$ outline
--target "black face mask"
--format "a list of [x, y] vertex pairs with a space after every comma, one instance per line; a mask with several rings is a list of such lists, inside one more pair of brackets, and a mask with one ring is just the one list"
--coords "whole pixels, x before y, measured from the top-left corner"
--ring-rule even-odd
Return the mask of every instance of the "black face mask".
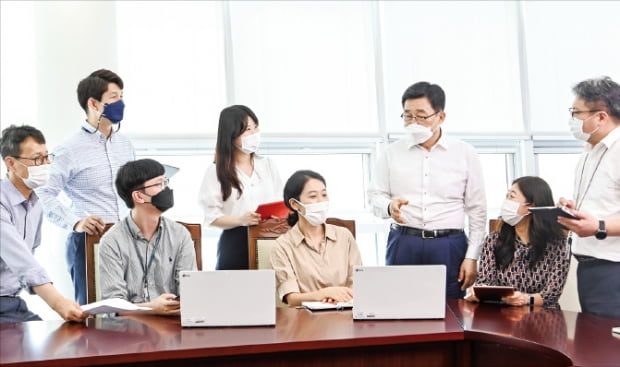
[[[174, 201], [173, 190], [166, 186], [162, 191], [155, 195], [151, 197], [151, 201], [150, 203], [162, 212], [164, 212], [169, 209], [173, 207]], [[147, 196], [151, 195], [146, 194]]]

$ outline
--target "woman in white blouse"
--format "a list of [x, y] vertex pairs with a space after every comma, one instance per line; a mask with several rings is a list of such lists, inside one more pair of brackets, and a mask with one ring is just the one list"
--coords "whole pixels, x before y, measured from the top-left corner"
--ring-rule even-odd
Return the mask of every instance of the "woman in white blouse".
[[260, 140], [259, 121], [251, 109], [242, 105], [233, 105], [222, 110], [220, 115], [214, 162], [207, 168], [199, 194], [199, 202], [205, 213], [205, 224], [224, 229], [218, 242], [216, 269], [248, 269], [247, 226], [258, 224], [261, 215], [255, 212], [259, 204], [280, 200], [282, 193], [282, 183], [277, 169], [270, 159], [256, 155]]

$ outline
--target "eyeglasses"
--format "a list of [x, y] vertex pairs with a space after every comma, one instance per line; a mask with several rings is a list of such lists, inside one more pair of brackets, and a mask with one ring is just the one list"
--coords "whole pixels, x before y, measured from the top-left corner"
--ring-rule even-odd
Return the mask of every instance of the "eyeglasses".
[[571, 114], [571, 117], [573, 117], [577, 114], [584, 113], [590, 113], [601, 112], [601, 110], [579, 110], [572, 107], [568, 109], [570, 114]]
[[169, 180], [168, 178], [164, 178], [164, 180], [160, 182], [153, 184], [145, 186], [138, 187], [134, 189], [134, 191], [139, 190], [144, 190], [148, 188], [153, 187], [160, 186], [161, 190], [165, 189], [168, 185], [169, 184]]
[[442, 111], [438, 111], [428, 116], [416, 116], [409, 114], [404, 113], [399, 116], [407, 123], [410, 123], [414, 121], [416, 121], [420, 122], [425, 121], [441, 112]]
[[19, 159], [25, 159], [33, 161], [35, 166], [38, 166], [51, 163], [52, 162], [54, 158], [54, 154], [48, 154], [48, 155], [32, 158], [23, 157], [17, 156], [13, 156], [14, 158]]

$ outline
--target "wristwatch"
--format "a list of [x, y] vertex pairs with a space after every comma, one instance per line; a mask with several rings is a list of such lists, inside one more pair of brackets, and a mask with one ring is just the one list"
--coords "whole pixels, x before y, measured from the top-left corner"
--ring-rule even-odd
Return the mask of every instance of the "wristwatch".
[[605, 221], [603, 220], [599, 220], [599, 227], [596, 233], [595, 232], [595, 237], [600, 240], [602, 240], [606, 238], [607, 236], [607, 231], [605, 227]]

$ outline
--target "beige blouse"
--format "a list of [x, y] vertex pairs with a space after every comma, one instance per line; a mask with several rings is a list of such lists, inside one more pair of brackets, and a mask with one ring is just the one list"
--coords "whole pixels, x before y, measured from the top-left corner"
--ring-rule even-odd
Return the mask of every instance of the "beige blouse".
[[312, 292], [329, 286], [340, 286], [353, 287], [353, 266], [362, 264], [360, 253], [354, 237], [348, 229], [336, 225], [325, 224], [326, 241], [320, 245], [319, 249], [313, 248], [307, 244], [297, 224], [278, 238], [271, 253], [271, 264], [276, 273], [276, 284], [279, 297], [283, 300], [285, 295], [295, 292], [302, 293]]

